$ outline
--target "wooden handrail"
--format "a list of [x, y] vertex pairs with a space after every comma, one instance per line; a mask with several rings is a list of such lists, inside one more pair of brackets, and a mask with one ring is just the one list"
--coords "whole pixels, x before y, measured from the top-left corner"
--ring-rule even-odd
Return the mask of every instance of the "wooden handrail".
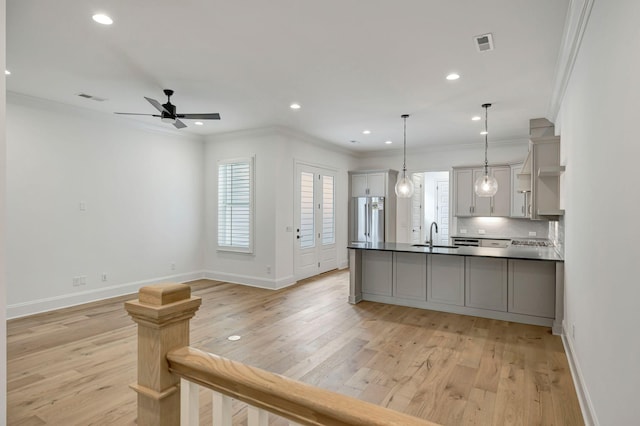
[[168, 352], [169, 370], [176, 375], [233, 398], [276, 414], [303, 425], [398, 426], [437, 426], [437, 424], [350, 397], [316, 387], [270, 372], [190, 347], [182, 347]]

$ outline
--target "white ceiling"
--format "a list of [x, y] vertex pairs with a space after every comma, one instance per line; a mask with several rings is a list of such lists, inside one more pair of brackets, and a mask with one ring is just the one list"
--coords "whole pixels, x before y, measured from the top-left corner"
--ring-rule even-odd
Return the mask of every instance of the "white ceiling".
[[[568, 0], [233, 0], [134, 0], [7, 0], [7, 68], [13, 73], [7, 77], [7, 90], [99, 111], [153, 113], [153, 108], [142, 96], [165, 101], [162, 89], [169, 88], [176, 92], [172, 100], [180, 113], [219, 112], [223, 118], [198, 127], [186, 119], [187, 128], [179, 131], [204, 135], [277, 125], [287, 126], [352, 150], [361, 151], [401, 148], [402, 142], [402, 113], [412, 114], [407, 123], [407, 145], [411, 148], [429, 145], [482, 143], [481, 122], [471, 122], [472, 115], [482, 115], [481, 103], [494, 103], [489, 112], [490, 142], [528, 137], [528, 119], [547, 115]], [[496, 50], [484, 53], [477, 52], [472, 36], [492, 32]], [[109, 14], [115, 22], [110, 26], [101, 26], [90, 19], [97, 11]], [[174, 128], [152, 117], [120, 117], [124, 120], [137, 120]], [[108, 99], [100, 103], [76, 96], [80, 92]], [[458, 81], [446, 81], [445, 76], [453, 70], [462, 76]], [[303, 108], [295, 112], [289, 108], [290, 102], [299, 102]], [[364, 129], [372, 130], [370, 135], [362, 135]]]

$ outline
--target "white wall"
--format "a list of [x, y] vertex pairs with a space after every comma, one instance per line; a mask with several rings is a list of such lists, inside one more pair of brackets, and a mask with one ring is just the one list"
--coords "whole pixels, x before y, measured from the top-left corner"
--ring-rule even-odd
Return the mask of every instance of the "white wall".
[[[640, 341], [637, 328], [640, 323], [640, 281], [637, 268], [640, 234], [637, 226], [640, 207], [637, 188], [640, 147], [638, 140], [638, 112], [640, 108], [640, 4], [637, 0], [595, 1], [562, 105], [559, 120], [562, 139], [562, 163], [567, 166], [562, 185], [562, 203], [565, 210], [566, 304], [565, 331], [587, 394], [589, 409], [595, 417], [594, 423], [604, 425], [625, 425], [638, 424], [640, 412], [637, 396], [640, 383]], [[575, 325], [575, 337], [571, 327]]]
[[[347, 263], [347, 172], [353, 164], [351, 156], [347, 153], [326, 145], [319, 141], [283, 128], [275, 128], [244, 131], [208, 137], [205, 147], [205, 181], [206, 231], [205, 266], [208, 277], [269, 288], [280, 288], [295, 282], [293, 258], [295, 233], [286, 230], [294, 227], [294, 205], [294, 166], [297, 161], [337, 170], [336, 195], [337, 204], [336, 219], [338, 265], [344, 267]], [[256, 234], [253, 254], [222, 252], [216, 250], [217, 174], [216, 161], [255, 154], [255, 224]], [[267, 273], [267, 266], [271, 266], [271, 273]]]
[[[203, 145], [201, 139], [140, 129], [131, 126], [126, 119], [10, 94], [7, 115], [7, 299], [9, 318], [134, 291], [142, 284], [163, 280], [178, 281], [195, 277], [202, 272], [203, 190]], [[86, 276], [86, 285], [78, 287], [72, 285], [73, 276]], [[107, 273], [107, 281], [103, 282], [98, 274]], [[80, 211], [80, 203], [85, 203], [86, 211]]]
[[[443, 171], [455, 166], [475, 166], [484, 164], [484, 143], [479, 143], [454, 147], [442, 146], [435, 146], [429, 149], [413, 150], [409, 146], [407, 152], [407, 170], [410, 172]], [[502, 164], [523, 162], [528, 152], [528, 139], [520, 139], [506, 142], [490, 143], [488, 152], [489, 164]], [[402, 150], [395, 150], [390, 152], [381, 152], [364, 155], [358, 159], [358, 167], [364, 169], [376, 169], [389, 168], [401, 171], [402, 165]]]
[[[6, 425], [6, 375], [7, 371], [6, 366], [6, 285], [6, 232], [5, 212], [6, 186], [6, 160], [5, 156], [6, 152], [6, 138], [5, 125], [6, 105], [5, 101], [6, 89], [6, 82], [3, 78], [0, 82], [0, 425]], [[6, 49], [6, 0], [0, 0], [0, 40], [0, 70], [5, 69], [6, 61], [5, 55]]]

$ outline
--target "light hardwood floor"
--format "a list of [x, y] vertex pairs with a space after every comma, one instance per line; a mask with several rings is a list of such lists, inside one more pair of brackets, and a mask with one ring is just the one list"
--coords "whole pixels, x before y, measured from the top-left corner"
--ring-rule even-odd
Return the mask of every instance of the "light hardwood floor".
[[[191, 346], [309, 383], [446, 425], [582, 425], [583, 421], [561, 341], [548, 328], [368, 302], [353, 305], [347, 304], [349, 271], [336, 271], [303, 281], [285, 290], [273, 291], [204, 280], [192, 283], [193, 293], [203, 299], [202, 306], [191, 323]], [[128, 387], [136, 378], [136, 326], [124, 311], [123, 302], [133, 297], [127, 296], [8, 322], [8, 425], [135, 425], [136, 396]], [[211, 424], [209, 391], [201, 391], [201, 424]], [[246, 424], [246, 410], [239, 404], [234, 404], [234, 424]], [[235, 334], [243, 337], [234, 343], [226, 338]], [[287, 424], [274, 418], [272, 424]]]

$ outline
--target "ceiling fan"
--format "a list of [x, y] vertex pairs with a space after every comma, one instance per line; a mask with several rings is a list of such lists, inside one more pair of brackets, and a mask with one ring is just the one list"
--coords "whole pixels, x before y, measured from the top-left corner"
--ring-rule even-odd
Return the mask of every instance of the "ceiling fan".
[[161, 121], [173, 124], [177, 129], [188, 127], [179, 119], [187, 119], [206, 120], [211, 119], [216, 120], [220, 119], [220, 113], [199, 113], [177, 114], [176, 111], [176, 106], [170, 102], [170, 97], [173, 95], [174, 91], [169, 89], [164, 89], [164, 93], [167, 97], [167, 101], [165, 104], [161, 104], [156, 100], [151, 98], [145, 97], [146, 100], [158, 110], [160, 114], [127, 113], [121, 113], [117, 112], [114, 114], [127, 115], [145, 115], [149, 116], [160, 117]]

